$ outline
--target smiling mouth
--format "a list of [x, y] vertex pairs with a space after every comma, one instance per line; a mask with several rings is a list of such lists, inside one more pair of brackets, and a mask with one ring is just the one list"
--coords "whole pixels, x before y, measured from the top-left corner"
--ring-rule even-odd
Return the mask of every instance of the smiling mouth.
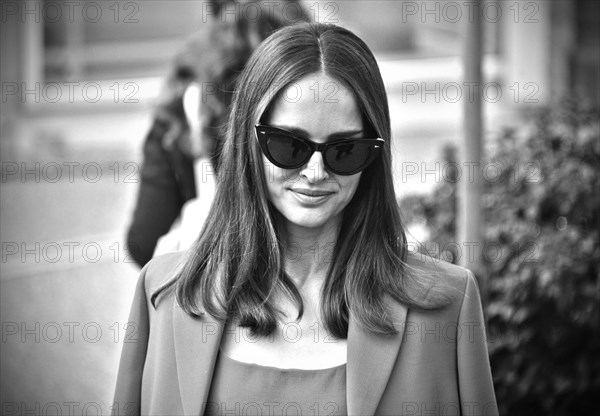
[[317, 190], [297, 189], [291, 189], [291, 191], [299, 194], [311, 197], [320, 197], [329, 195], [333, 194], [333, 192], [327, 191]]

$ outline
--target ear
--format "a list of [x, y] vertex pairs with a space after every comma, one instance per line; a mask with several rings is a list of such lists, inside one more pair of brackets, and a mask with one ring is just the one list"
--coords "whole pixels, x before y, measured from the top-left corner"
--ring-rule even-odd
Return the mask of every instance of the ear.
[[189, 127], [189, 131], [190, 143], [193, 155], [196, 157], [202, 155], [205, 150], [202, 148], [203, 144], [201, 116], [200, 114], [201, 100], [201, 87], [199, 83], [193, 82], [185, 89], [183, 96], [183, 107], [187, 123]]
[[183, 106], [186, 119], [187, 122], [192, 134], [200, 132], [200, 111], [201, 89], [200, 85], [196, 82], [191, 82], [183, 93]]

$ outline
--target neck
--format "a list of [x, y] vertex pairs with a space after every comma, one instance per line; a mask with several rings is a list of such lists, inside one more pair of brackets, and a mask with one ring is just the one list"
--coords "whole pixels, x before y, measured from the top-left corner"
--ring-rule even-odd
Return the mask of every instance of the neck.
[[321, 227], [315, 228], [308, 228], [298, 227], [289, 223], [284, 227], [285, 232], [283, 236], [283, 245], [285, 264], [285, 270], [300, 291], [307, 286], [320, 285], [324, 281], [331, 262], [333, 253], [339, 230], [340, 220], [331, 221]]

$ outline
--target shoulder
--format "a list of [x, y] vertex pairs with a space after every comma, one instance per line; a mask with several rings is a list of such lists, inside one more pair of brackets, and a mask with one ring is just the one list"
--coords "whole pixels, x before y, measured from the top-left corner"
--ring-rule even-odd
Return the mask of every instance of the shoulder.
[[476, 279], [473, 274], [469, 269], [446, 262], [432, 257], [425, 254], [412, 252], [407, 255], [406, 266], [407, 264], [407, 272], [427, 282], [427, 284], [440, 289], [449, 299], [452, 305], [460, 307], [468, 294], [474, 289], [478, 291]]
[[144, 283], [146, 294], [148, 298], [160, 287], [175, 277], [186, 258], [185, 251], [181, 251], [181, 252], [169, 253], [152, 258], [143, 268], [141, 274], [141, 278], [144, 279]]

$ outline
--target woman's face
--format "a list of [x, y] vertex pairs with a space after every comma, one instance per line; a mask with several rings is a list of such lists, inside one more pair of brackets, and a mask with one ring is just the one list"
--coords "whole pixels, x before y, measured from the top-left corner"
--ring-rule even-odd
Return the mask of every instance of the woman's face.
[[[326, 75], [317, 73], [305, 77], [285, 88], [277, 99], [273, 102], [267, 118], [262, 120], [263, 124], [289, 130], [317, 143], [324, 143], [330, 140], [345, 138], [364, 138], [362, 116], [353, 93], [342, 83]], [[296, 169], [283, 169], [274, 165], [263, 155], [264, 168], [270, 201], [287, 221], [288, 225], [304, 228], [318, 228], [332, 225], [341, 219], [341, 213], [351, 200], [358, 186], [361, 173], [348, 176], [337, 175], [325, 169], [321, 152], [315, 152], [305, 165]]]

